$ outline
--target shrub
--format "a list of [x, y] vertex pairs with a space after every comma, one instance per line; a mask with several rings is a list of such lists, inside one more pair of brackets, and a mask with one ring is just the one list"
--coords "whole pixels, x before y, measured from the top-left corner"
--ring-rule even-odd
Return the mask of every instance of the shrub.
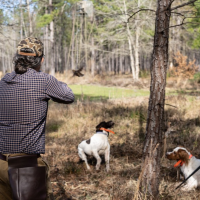
[[175, 66], [170, 67], [169, 72], [171, 76], [186, 78], [190, 78], [193, 77], [196, 72], [198, 68], [199, 67], [195, 65], [195, 60], [191, 61], [188, 61], [188, 60], [187, 56], [182, 55], [180, 52], [177, 52], [174, 57], [175, 62]]

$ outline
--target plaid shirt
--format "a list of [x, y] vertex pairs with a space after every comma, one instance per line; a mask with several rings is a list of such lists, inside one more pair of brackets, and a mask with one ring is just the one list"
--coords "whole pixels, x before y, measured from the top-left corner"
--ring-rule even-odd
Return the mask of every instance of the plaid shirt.
[[47, 114], [48, 104], [48, 100], [52, 99], [54, 101], [67, 104], [74, 102], [74, 95], [71, 89], [64, 83], [60, 82], [54, 77], [50, 75], [46, 74], [42, 72], [38, 72], [31, 68], [25, 73], [20, 75], [14, 72], [6, 74], [0, 81], [0, 153], [9, 154], [18, 153], [41, 154], [45, 153], [45, 127]]

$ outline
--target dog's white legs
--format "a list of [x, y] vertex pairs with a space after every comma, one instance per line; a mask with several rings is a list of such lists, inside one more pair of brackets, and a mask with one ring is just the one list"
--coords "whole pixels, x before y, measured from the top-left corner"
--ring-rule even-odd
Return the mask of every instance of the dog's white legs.
[[107, 173], [110, 169], [109, 166], [109, 160], [110, 152], [110, 148], [107, 148], [105, 152], [105, 156], [106, 168]]
[[182, 187], [184, 188], [181, 188], [185, 191], [188, 191], [194, 189], [198, 186], [197, 181], [197, 180], [192, 177], [191, 176], [188, 180], [186, 185]]
[[96, 158], [97, 162], [96, 166], [96, 170], [99, 170], [101, 162], [101, 159], [97, 151], [93, 151], [93, 156]]
[[84, 161], [85, 161], [86, 166], [88, 170], [90, 170], [90, 166], [88, 165], [87, 158], [85, 154], [81, 148], [78, 148], [78, 153], [80, 158]]

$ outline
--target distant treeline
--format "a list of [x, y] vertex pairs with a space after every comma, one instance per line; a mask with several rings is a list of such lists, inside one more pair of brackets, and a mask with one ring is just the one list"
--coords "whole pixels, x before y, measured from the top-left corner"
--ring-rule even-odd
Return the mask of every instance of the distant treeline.
[[[15, 53], [17, 43], [23, 38], [27, 36], [39, 37], [44, 42], [45, 48], [45, 62], [42, 70], [53, 75], [56, 71], [62, 73], [68, 70], [84, 67], [84, 70], [93, 75], [110, 72], [114, 74], [123, 74], [132, 73], [134, 78], [138, 78], [140, 70], [150, 70], [155, 24], [155, 0], [148, 1], [148, 6], [146, 0], [136, 1], [119, 1], [115, 0], [107, 1], [88, 1], [86, 2], [73, 0], [69, 2], [62, 0], [45, 0], [41, 1], [35, 0], [18, 0], [13, 2], [2, 0], [2, 4], [0, 7], [0, 70], [4, 73], [13, 70], [12, 59]], [[194, 12], [184, 14], [185, 10], [178, 9], [178, 12], [182, 12], [182, 16], [172, 12], [169, 45], [169, 65], [174, 63], [174, 55], [179, 51], [188, 57], [188, 61], [195, 59], [198, 66], [200, 63], [200, 54], [199, 47], [200, 45], [198, 32], [199, 28], [199, 24], [194, 25], [198, 20], [194, 18], [192, 21], [190, 17], [195, 16], [195, 11], [198, 11], [198, 6], [194, 5], [188, 8]], [[181, 25], [184, 17], [185, 21], [187, 25]]]

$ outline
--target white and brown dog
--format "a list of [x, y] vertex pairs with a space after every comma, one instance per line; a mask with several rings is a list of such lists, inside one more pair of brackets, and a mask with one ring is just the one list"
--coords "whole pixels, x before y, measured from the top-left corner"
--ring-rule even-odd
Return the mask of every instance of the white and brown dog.
[[90, 170], [90, 166], [88, 164], [86, 155], [91, 155], [95, 157], [97, 161], [96, 168], [96, 170], [99, 170], [101, 162], [100, 154], [105, 156], [106, 168], [106, 170], [109, 171], [109, 164], [110, 150], [110, 146], [108, 141], [108, 137], [110, 132], [114, 134], [114, 132], [108, 129], [113, 128], [114, 122], [110, 121], [106, 122], [104, 121], [102, 122], [96, 126], [96, 132], [90, 139], [82, 141], [78, 146], [78, 154], [80, 158], [84, 161], [85, 161], [87, 169]]
[[[185, 178], [186, 178], [196, 169], [200, 166], [200, 159], [198, 159], [189, 152], [186, 148], [180, 147], [176, 147], [172, 152], [168, 152], [166, 153], [166, 157], [170, 160], [177, 160], [177, 163], [173, 166], [176, 167], [180, 166], [181, 172], [183, 173], [184, 177]], [[197, 188], [200, 184], [200, 170], [199, 170], [187, 180], [186, 185], [181, 189], [186, 190], [191, 190]]]

